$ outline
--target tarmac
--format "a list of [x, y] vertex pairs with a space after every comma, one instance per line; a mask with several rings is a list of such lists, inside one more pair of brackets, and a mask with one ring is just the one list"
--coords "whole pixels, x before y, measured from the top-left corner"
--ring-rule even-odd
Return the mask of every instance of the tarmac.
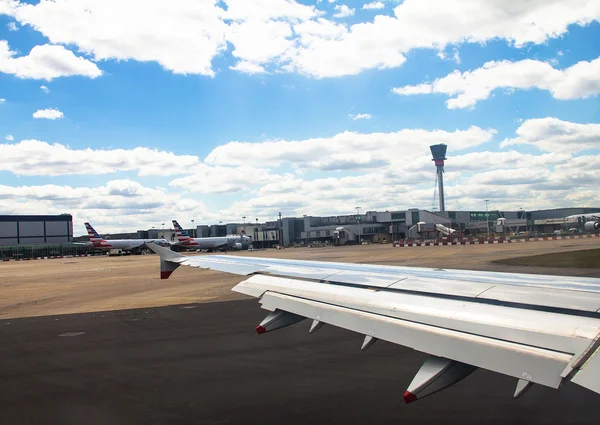
[[[328, 326], [309, 336], [307, 321], [265, 335], [256, 335], [254, 328], [267, 314], [256, 300], [239, 299], [209, 303], [229, 291], [227, 279], [208, 288], [209, 296], [202, 296], [202, 286], [209, 280], [227, 275], [190, 269], [172, 285], [158, 279], [158, 257], [138, 258], [116, 258], [110, 263], [81, 262], [52, 266], [37, 266], [57, 260], [27, 262], [18, 269], [0, 266], [0, 273], [22, 274], [19, 280], [3, 277], [0, 298], [5, 319], [0, 321], [0, 424], [88, 425], [155, 424], [389, 424], [597, 424], [600, 417], [600, 395], [568, 382], [559, 391], [537, 385], [517, 400], [512, 398], [517, 380], [480, 369], [451, 388], [407, 406], [401, 397], [426, 356], [422, 353], [381, 341], [361, 353], [362, 335]], [[143, 285], [150, 285], [153, 296], [141, 297], [148, 303], [159, 293], [172, 299], [198, 297], [195, 302], [176, 305], [68, 314], [60, 313], [66, 301], [67, 310], [90, 307], [84, 304], [76, 307], [74, 301], [99, 296], [103, 301], [93, 306], [107, 305], [107, 299], [117, 300], [115, 307], [130, 306]], [[502, 255], [502, 251], [482, 251], [480, 265], [473, 263], [476, 251], [454, 251], [455, 262], [475, 268]], [[397, 255], [398, 248], [389, 253], [362, 247], [347, 251], [349, 260], [386, 262], [384, 255]], [[275, 256], [334, 256], [334, 248], [307, 250], [284, 250], [267, 254]], [[402, 262], [432, 261], [436, 247], [414, 248], [410, 257], [387, 259]], [[49, 294], [52, 288], [61, 294], [50, 301], [40, 298], [38, 292]], [[126, 274], [129, 281], [115, 281], [113, 269]], [[437, 251], [438, 258], [453, 257], [445, 251]], [[27, 297], [41, 301], [18, 304]], [[573, 249], [556, 244], [554, 250]], [[46, 310], [52, 315], [31, 315]], [[97, 280], [80, 279], [94, 274]], [[102, 284], [111, 296], [103, 295]], [[77, 281], [84, 289], [76, 290]], [[91, 289], [92, 295], [82, 293]]]
[[309, 323], [305, 322], [265, 335], [256, 335], [253, 328], [266, 315], [255, 299], [135, 310], [17, 319], [0, 322], [0, 424], [89, 425], [153, 424], [362, 424], [389, 423], [434, 424], [596, 424], [600, 415], [599, 395], [570, 383], [558, 390], [537, 386], [515, 401], [512, 397], [517, 380], [481, 369], [449, 389], [409, 405], [402, 404], [402, 395], [425, 357], [422, 353], [380, 341], [364, 353], [360, 351], [362, 336], [327, 325], [313, 335], [308, 334]]

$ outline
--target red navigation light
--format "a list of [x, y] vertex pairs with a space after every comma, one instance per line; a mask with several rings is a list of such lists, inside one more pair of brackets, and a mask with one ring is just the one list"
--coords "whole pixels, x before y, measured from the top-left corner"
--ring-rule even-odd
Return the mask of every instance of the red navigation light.
[[404, 398], [405, 403], [408, 404], [413, 402], [417, 400], [417, 396], [408, 391], [406, 391], [403, 398]]

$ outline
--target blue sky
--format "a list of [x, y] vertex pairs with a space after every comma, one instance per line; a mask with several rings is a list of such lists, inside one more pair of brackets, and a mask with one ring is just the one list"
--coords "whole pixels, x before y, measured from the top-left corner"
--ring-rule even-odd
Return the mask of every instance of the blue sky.
[[599, 101], [600, 83], [600, 7], [597, 1], [533, 1], [508, 8], [502, 0], [346, 1], [243, 0], [166, 2], [133, 0], [88, 2], [87, 11], [78, 1], [10, 2], [0, 0], [0, 171], [3, 214], [71, 212], [75, 217], [75, 232], [84, 233], [83, 222], [90, 220], [101, 232], [146, 228], [176, 218], [183, 222], [239, 221], [243, 215], [269, 221], [281, 210], [285, 215], [350, 214], [356, 204], [368, 209], [432, 208], [435, 177], [427, 146], [434, 143], [448, 143], [447, 177], [454, 193], [447, 202], [447, 208], [483, 208], [483, 198], [491, 199], [490, 208], [545, 208], [599, 205], [597, 160], [600, 149]]

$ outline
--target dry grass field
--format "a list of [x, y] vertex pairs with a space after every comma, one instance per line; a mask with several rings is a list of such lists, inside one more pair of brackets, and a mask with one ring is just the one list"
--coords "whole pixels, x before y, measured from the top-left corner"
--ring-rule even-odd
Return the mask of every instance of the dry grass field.
[[[72, 258], [0, 263], [0, 319], [128, 309], [203, 302], [235, 300], [244, 297], [229, 290], [241, 280], [239, 276], [191, 268], [180, 268], [167, 280], [159, 280], [159, 258], [155, 255], [141, 256]], [[600, 268], [579, 268], [575, 253], [563, 258], [573, 258], [573, 268], [564, 259], [558, 267], [551, 267], [555, 261], [551, 258], [545, 262], [537, 257], [530, 267], [525, 257], [600, 248], [600, 238], [548, 241], [515, 244], [394, 248], [389, 245], [380, 245], [316, 248], [303, 248], [232, 253], [226, 255], [239, 255], [394, 265], [535, 273], [600, 277]], [[517, 258], [519, 265], [503, 264], [496, 261]]]

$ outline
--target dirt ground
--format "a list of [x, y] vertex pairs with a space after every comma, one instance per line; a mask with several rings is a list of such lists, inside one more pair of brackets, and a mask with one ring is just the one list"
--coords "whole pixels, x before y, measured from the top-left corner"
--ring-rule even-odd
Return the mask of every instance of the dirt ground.
[[[159, 280], [159, 261], [156, 255], [140, 256], [74, 258], [0, 263], [0, 319], [141, 308], [214, 301], [225, 301], [245, 298], [240, 294], [234, 293], [229, 289], [242, 280], [240, 276], [191, 268], [180, 268], [167, 280]], [[444, 246], [394, 248], [390, 245], [377, 245], [321, 248], [301, 248], [252, 252], [236, 252], [235, 255], [365, 263], [393, 265], [447, 268], [600, 277], [600, 269], [580, 268], [530, 267], [491, 263], [496, 260], [578, 250], [600, 248], [600, 238], [589, 239], [546, 241], [515, 244]]]

